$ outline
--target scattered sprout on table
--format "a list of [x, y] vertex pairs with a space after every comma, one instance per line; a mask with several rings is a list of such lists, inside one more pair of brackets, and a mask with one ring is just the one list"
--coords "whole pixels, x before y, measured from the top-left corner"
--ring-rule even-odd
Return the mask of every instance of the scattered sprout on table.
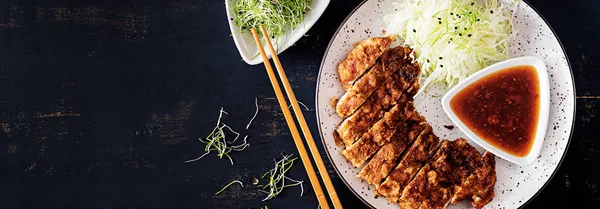
[[[243, 143], [235, 144], [241, 133], [236, 132], [229, 126], [222, 122], [223, 114], [229, 114], [221, 108], [217, 122], [215, 127], [213, 130], [205, 139], [199, 138], [199, 141], [205, 144], [204, 154], [197, 158], [185, 161], [185, 163], [193, 162], [199, 160], [213, 151], [217, 152], [217, 156], [221, 159], [224, 157], [227, 157], [233, 166], [233, 161], [229, 153], [233, 151], [242, 151], [248, 147], [250, 143], [247, 143], [247, 134], [243, 139]], [[235, 135], [234, 139], [229, 142], [226, 138], [226, 132], [228, 132]]]
[[225, 186], [220, 190], [215, 193], [215, 195], [217, 195], [224, 191], [226, 189], [230, 186], [235, 183], [237, 183], [241, 185], [241, 187], [244, 187], [242, 182], [238, 181], [239, 180], [236, 180], [232, 181]]
[[[310, 108], [306, 107], [308, 106], [306, 105], [302, 102], [301, 101], [297, 101], [298, 103], [299, 104], [304, 107], [306, 111], [310, 111]], [[292, 106], [291, 102], [290, 105], [287, 107], [289, 108], [293, 107]]]
[[[285, 187], [301, 186], [301, 192], [300, 196], [302, 196], [304, 191], [302, 181], [295, 180], [285, 176], [286, 172], [292, 167], [297, 158], [291, 158], [292, 155], [283, 155], [283, 158], [275, 162], [275, 167], [264, 174], [261, 178], [267, 178], [268, 183], [260, 191], [269, 195], [262, 200], [263, 201], [269, 200], [280, 194]], [[292, 183], [285, 182], [287, 181]]]
[[258, 101], [256, 97], [255, 98], [255, 102], [256, 110], [254, 115], [249, 122], [246, 127], [246, 129], [249, 129], [250, 126], [253, 121], [256, 117], [259, 111]]

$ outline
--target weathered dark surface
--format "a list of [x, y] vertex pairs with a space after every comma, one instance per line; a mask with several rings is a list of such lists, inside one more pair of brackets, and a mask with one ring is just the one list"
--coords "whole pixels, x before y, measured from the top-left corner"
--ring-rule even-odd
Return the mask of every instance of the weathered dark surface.
[[[248, 66], [241, 60], [229, 35], [223, 1], [193, 0], [96, 0], [71, 1], [63, 0], [0, 1], [0, 203], [2, 208], [257, 208], [267, 205], [271, 208], [317, 208], [317, 203], [301, 164], [291, 170], [291, 177], [307, 181], [305, 196], [299, 197], [299, 188], [287, 189], [279, 198], [261, 203], [264, 194], [257, 192], [257, 186], [233, 187], [218, 196], [213, 194], [231, 180], [239, 179], [247, 183], [274, 165], [273, 161], [281, 152], [296, 153], [294, 145], [262, 66]], [[600, 19], [597, 15], [598, 1], [548, 1], [536, 0], [531, 2], [549, 21], [562, 41], [570, 58], [577, 84], [577, 116], [575, 132], [565, 161], [545, 190], [527, 206], [534, 208], [582, 206], [589, 208], [600, 208], [600, 142], [597, 135], [600, 110], [600, 59], [599, 55]], [[340, 23], [360, 0], [333, 0], [324, 15], [303, 39], [280, 56], [299, 100], [307, 104], [312, 112], [304, 112], [314, 134], [318, 139], [314, 110], [314, 94], [319, 65], [328, 42]], [[249, 135], [250, 148], [243, 152], [232, 154], [236, 164], [232, 167], [226, 159], [220, 160], [212, 154], [195, 163], [182, 163], [202, 154], [202, 145], [195, 138], [206, 136], [213, 126], [221, 106], [230, 113], [225, 122]], [[363, 204], [349, 191], [326, 161], [338, 192], [346, 208], [364, 208]], [[260, 112], [250, 130], [243, 130], [253, 113], [255, 96], [259, 98]]]

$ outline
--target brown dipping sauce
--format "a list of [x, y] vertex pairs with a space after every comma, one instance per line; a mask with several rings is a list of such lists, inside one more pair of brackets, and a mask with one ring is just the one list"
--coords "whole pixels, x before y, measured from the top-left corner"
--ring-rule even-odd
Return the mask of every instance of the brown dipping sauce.
[[527, 155], [531, 149], [535, 137], [538, 120], [540, 101], [539, 79], [536, 71], [534, 67], [529, 65], [524, 65], [504, 69], [486, 76], [471, 84], [457, 94], [450, 102], [450, 107], [464, 124], [477, 135], [489, 143], [502, 150], [516, 156], [522, 157]]

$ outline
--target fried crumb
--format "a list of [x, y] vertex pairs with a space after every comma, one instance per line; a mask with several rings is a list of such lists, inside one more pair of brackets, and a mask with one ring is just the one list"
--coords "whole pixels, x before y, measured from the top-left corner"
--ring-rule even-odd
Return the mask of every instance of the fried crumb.
[[444, 125], [444, 127], [450, 130], [453, 130], [455, 127], [452, 125]]
[[335, 109], [339, 100], [339, 97], [338, 99], [335, 95], [330, 101], [330, 105]]

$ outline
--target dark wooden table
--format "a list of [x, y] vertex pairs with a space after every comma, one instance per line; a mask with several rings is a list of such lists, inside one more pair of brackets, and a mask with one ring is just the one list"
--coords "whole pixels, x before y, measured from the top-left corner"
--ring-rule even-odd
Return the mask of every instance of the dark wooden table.
[[[317, 208], [317, 202], [301, 164], [294, 166], [289, 176], [306, 181], [304, 196], [299, 197], [299, 188], [286, 189], [279, 197], [267, 202], [260, 202], [264, 195], [255, 186], [233, 187], [219, 195], [213, 194], [225, 184], [236, 179], [247, 183], [273, 166], [273, 159], [284, 153], [297, 153], [262, 65], [250, 66], [242, 62], [230, 37], [223, 0], [23, 0], [7, 0], [0, 2], [0, 208], [259, 208], [267, 205], [271, 208]], [[577, 114], [574, 134], [565, 160], [545, 189], [527, 207], [534, 208], [581, 206], [587, 208], [600, 208], [600, 142], [598, 136], [600, 105], [600, 56], [599, 1], [531, 0], [531, 4], [542, 13], [556, 31], [568, 53], [577, 85]], [[304, 102], [311, 110], [305, 114], [314, 136], [319, 140], [314, 111], [314, 95], [320, 62], [326, 47], [339, 24], [360, 1], [356, 0], [333, 0], [323, 16], [304, 38], [280, 56], [299, 100]], [[196, 139], [209, 133], [222, 106], [230, 113], [225, 122], [248, 135], [251, 146], [246, 151], [233, 153], [235, 165], [211, 155], [193, 163], [182, 163], [203, 154], [203, 145]], [[365, 208], [333, 171], [323, 150], [321, 151], [345, 208]], [[260, 102], [260, 111], [251, 129], [243, 130], [253, 113], [255, 96]]]

